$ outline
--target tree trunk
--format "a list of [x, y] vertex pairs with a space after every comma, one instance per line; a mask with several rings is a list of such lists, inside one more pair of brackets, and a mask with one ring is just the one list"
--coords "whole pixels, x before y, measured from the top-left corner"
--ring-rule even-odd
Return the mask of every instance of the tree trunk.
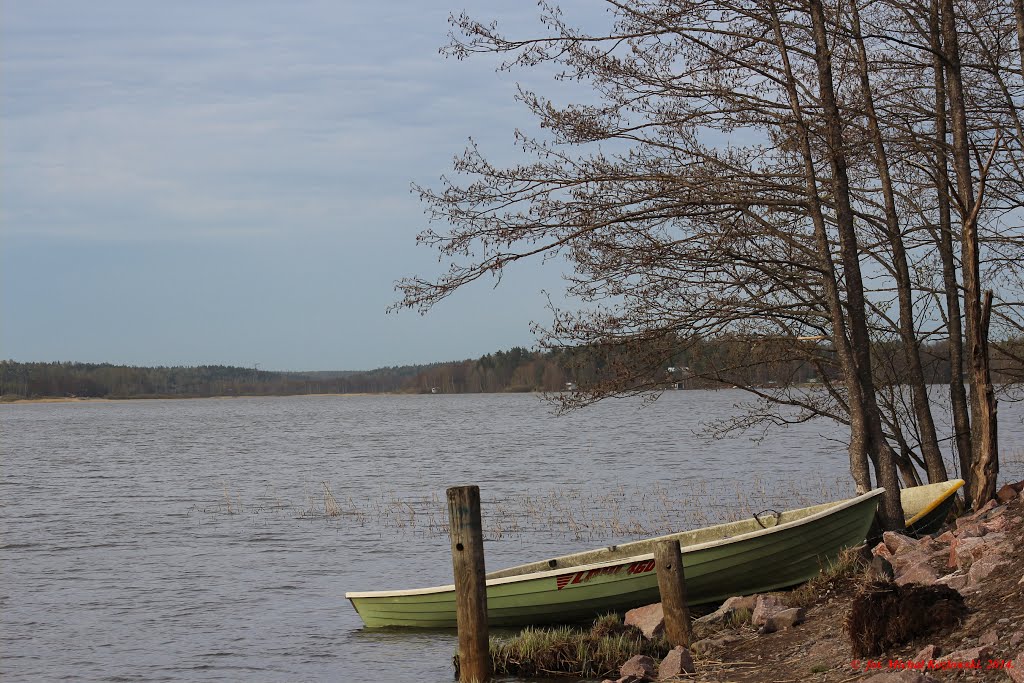
[[786, 76], [786, 90], [798, 131], [808, 197], [808, 208], [812, 219], [823, 288], [832, 326], [832, 341], [847, 388], [851, 435], [848, 449], [851, 473], [858, 495], [872, 489], [869, 465], [870, 439], [860, 387], [856, 376], [855, 363], [849, 341], [835, 266], [818, 188], [818, 182], [814, 164], [815, 159], [797, 88], [797, 82], [791, 67], [786, 43], [782, 33], [776, 6], [770, 3], [774, 35]]
[[987, 361], [989, 353], [988, 344], [988, 334], [993, 294], [990, 289], [985, 292], [980, 325], [981, 351], [986, 357], [980, 384], [977, 388], [979, 399], [979, 420], [975, 424], [983, 425], [986, 429], [975, 434], [976, 455], [972, 463], [971, 479], [972, 485], [971, 496], [976, 508], [983, 505], [995, 496], [999, 468], [997, 442], [997, 404]]
[[961, 238], [961, 259], [963, 271], [964, 301], [970, 394], [971, 421], [973, 429], [971, 464], [970, 498], [976, 509], [989, 500], [995, 489], [994, 473], [998, 471], [998, 451], [995, 397], [986, 393], [986, 386], [991, 386], [987, 338], [987, 326], [983, 320], [980, 275], [980, 260], [973, 180], [971, 174], [971, 156], [953, 0], [942, 0], [941, 27], [948, 99], [951, 117], [953, 159], [962, 225]]
[[[832, 186], [846, 290], [847, 310], [857, 387], [860, 395], [868, 437], [867, 452], [876, 457], [876, 471], [878, 482], [886, 491], [879, 509], [881, 524], [884, 530], [899, 530], [905, 527], [894, 453], [885, 441], [875, 394], [872, 374], [870, 337], [867, 324], [863, 282], [859, 260], [859, 253], [853, 214], [842, 128], [842, 120], [836, 100], [824, 10], [820, 0], [809, 0], [808, 7], [815, 44], [815, 59], [818, 75], [818, 86], [826, 130], [829, 162], [832, 170]], [[853, 402], [854, 392], [851, 387], [851, 407]]]
[[[917, 423], [922, 455], [925, 461], [929, 483], [948, 480], [948, 476], [939, 446], [934, 420], [931, 412], [920, 352], [920, 347], [914, 328], [913, 291], [906, 250], [900, 226], [893, 187], [890, 176], [888, 156], [879, 126], [868, 68], [868, 59], [861, 30], [859, 9], [855, 0], [851, 4], [854, 38], [857, 45], [858, 62], [869, 134], [874, 148], [874, 160], [882, 190], [885, 212], [887, 239], [892, 250], [894, 274], [897, 286], [899, 313], [898, 325], [908, 376], [900, 379], [910, 386], [913, 410]], [[909, 467], [913, 470], [913, 462], [908, 462]], [[907, 472], [903, 478], [907, 482]]]
[[942, 266], [947, 312], [948, 345], [950, 369], [950, 398], [956, 448], [959, 460], [961, 477], [968, 483], [964, 488], [966, 504], [970, 507], [969, 486], [972, 455], [972, 439], [968, 400], [963, 378], [963, 325], [960, 300], [960, 289], [955, 265], [950, 199], [950, 183], [946, 158], [947, 119], [945, 78], [943, 69], [942, 46], [938, 0], [932, 0], [930, 22], [933, 70], [935, 87], [935, 171], [939, 217], [939, 233], [937, 242]]

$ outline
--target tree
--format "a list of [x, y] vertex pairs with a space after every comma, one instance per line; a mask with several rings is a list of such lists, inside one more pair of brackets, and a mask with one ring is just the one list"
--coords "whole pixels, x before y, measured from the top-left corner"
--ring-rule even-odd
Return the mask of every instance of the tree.
[[[911, 454], [894, 451], [890, 439], [911, 450], [901, 422], [909, 416], [929, 479], [944, 478], [921, 358], [923, 320], [916, 266], [941, 251], [944, 272], [960, 287], [955, 262], [948, 268], [953, 234], [950, 206], [959, 211], [963, 252], [985, 246], [975, 227], [985, 221], [984, 205], [961, 176], [990, 169], [971, 164], [970, 151], [1000, 137], [991, 124], [970, 119], [966, 112], [998, 109], [1008, 121], [1016, 112], [1020, 93], [969, 103], [960, 82], [922, 110], [919, 99], [927, 84], [879, 97], [883, 86], [902, 84], [924, 72], [955, 81], [946, 17], [955, 10], [892, 0], [862, 5], [815, 0], [725, 0], [608, 2], [614, 19], [607, 32], [593, 35], [571, 27], [555, 5], [542, 4], [544, 35], [514, 40], [464, 14], [455, 17], [449, 54], [461, 59], [480, 52], [500, 55], [502, 70], [556, 64], [563, 79], [589, 83], [597, 102], [559, 106], [531, 90], [518, 95], [547, 135], [516, 135], [527, 161], [507, 167], [495, 166], [472, 144], [454, 163], [462, 184], [443, 178], [441, 188], [418, 187], [431, 217], [449, 224], [445, 231], [428, 228], [418, 238], [450, 260], [450, 270], [436, 278], [411, 277], [398, 282], [402, 305], [423, 311], [458, 288], [524, 259], [559, 255], [573, 266], [567, 291], [581, 303], [579, 310], [555, 310], [541, 341], [551, 347], [579, 346], [605, 351], [610, 369], [566, 401], [576, 406], [611, 395], [657, 388], [680, 352], [710, 339], [771, 345], [770, 362], [802, 362], [818, 367], [823, 392], [756, 386], [736, 373], [751, 357], [705, 367], [703, 376], [740, 386], [758, 398], [762, 411], [746, 421], [788, 419], [772, 407], [797, 408], [797, 420], [826, 415], [850, 424], [850, 469], [859, 491], [871, 487], [871, 470], [887, 491], [881, 510], [886, 528], [901, 528], [897, 467], [903, 465], [905, 481], [916, 478]], [[888, 334], [899, 340], [912, 408], [900, 416], [881, 408], [875, 347]], [[980, 278], [963, 266], [968, 350], [980, 338], [972, 301]], [[950, 159], [959, 192], [952, 192], [932, 171]], [[1018, 162], [1020, 149], [1003, 144], [995, 161], [1003, 170]], [[953, 145], [937, 128], [950, 102]], [[891, 30], [893, 17], [907, 18], [917, 37]], [[975, 450], [971, 472], [987, 482], [987, 474]], [[972, 379], [972, 407], [984, 384]], [[1006, 19], [993, 30], [1005, 31], [1014, 24]], [[966, 149], [958, 136], [970, 126]], [[827, 350], [807, 341], [827, 339]], [[970, 77], [989, 83], [981, 69]], [[1002, 196], [1020, 201], [1006, 186]], [[947, 320], [956, 317], [947, 298]], [[1008, 57], [1000, 52], [998, 75]]]

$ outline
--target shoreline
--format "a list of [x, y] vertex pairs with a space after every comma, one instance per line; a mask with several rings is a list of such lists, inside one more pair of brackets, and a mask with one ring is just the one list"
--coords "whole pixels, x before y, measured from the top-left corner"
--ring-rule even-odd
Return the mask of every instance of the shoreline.
[[244, 395], [183, 396], [179, 395], [162, 395], [108, 398], [104, 397], [54, 397], [22, 398], [11, 400], [4, 400], [0, 397], [0, 405], [75, 403], [101, 403], [166, 400], [182, 401], [187, 400], [222, 400], [268, 398], [296, 398], [329, 397], [382, 396], [420, 395], [398, 392], [381, 392], [377, 393], [363, 392], [347, 393], [289, 394]]

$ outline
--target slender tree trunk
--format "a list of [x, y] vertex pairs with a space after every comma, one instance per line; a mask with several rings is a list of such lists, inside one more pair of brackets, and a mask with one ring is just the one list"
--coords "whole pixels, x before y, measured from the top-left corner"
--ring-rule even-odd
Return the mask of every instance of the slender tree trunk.
[[938, 0], [932, 0], [930, 25], [935, 91], [935, 171], [939, 217], [938, 249], [941, 261], [946, 301], [949, 359], [951, 375], [949, 389], [955, 441], [960, 467], [961, 476], [968, 484], [964, 490], [966, 504], [970, 507], [969, 486], [972, 455], [972, 440], [968, 400], [963, 378], [963, 333], [959, 285], [954, 254], [950, 199], [950, 183], [947, 164], [947, 133], [946, 91], [943, 67]]
[[998, 453], [995, 396], [986, 392], [986, 386], [990, 384], [989, 358], [987, 352], [987, 327], [983, 320], [981, 296], [979, 244], [967, 120], [953, 0], [942, 0], [941, 25], [947, 88], [951, 119], [953, 159], [962, 224], [961, 245], [964, 288], [964, 306], [970, 389], [971, 421], [973, 429], [971, 478], [969, 496], [976, 509], [994, 496], [995, 484], [993, 472], [998, 472]]
[[859, 260], [859, 252], [854, 221], [842, 128], [842, 119], [835, 96], [831, 59], [824, 9], [820, 0], [809, 0], [808, 7], [815, 45], [815, 61], [817, 66], [818, 86], [825, 125], [829, 160], [832, 172], [832, 187], [846, 292], [851, 348], [853, 352], [857, 382], [863, 407], [868, 437], [868, 453], [877, 457], [876, 471], [879, 484], [887, 489], [879, 509], [882, 528], [888, 530], [903, 529], [905, 524], [900, 498], [894, 453], [885, 440], [874, 390], [871, 359], [871, 344], [867, 324], [863, 282]]
[[854, 357], [849, 341], [835, 265], [832, 258], [832, 247], [823, 213], [809, 132], [805, 119], [781, 26], [775, 5], [771, 3], [774, 35], [786, 75], [786, 88], [791, 110], [796, 121], [807, 189], [809, 211], [813, 223], [816, 246], [822, 278], [822, 284], [832, 325], [832, 341], [847, 388], [851, 435], [849, 447], [850, 469], [858, 494], [872, 489], [868, 462], [870, 441], [861, 390], [856, 374]]
[[903, 380], [910, 386], [912, 405], [918, 425], [922, 454], [925, 461], [929, 483], [948, 480], [948, 476], [939, 446], [934, 420], [931, 412], [920, 352], [920, 346], [915, 334], [912, 284], [904, 241], [900, 226], [893, 187], [889, 172], [888, 156], [878, 121], [868, 67], [868, 59], [861, 31], [859, 9], [855, 0], [851, 4], [854, 37], [857, 47], [858, 63], [869, 133], [874, 149], [874, 159], [882, 190], [885, 212], [887, 238], [892, 249], [894, 273], [897, 286], [899, 314], [898, 327], [908, 374]]

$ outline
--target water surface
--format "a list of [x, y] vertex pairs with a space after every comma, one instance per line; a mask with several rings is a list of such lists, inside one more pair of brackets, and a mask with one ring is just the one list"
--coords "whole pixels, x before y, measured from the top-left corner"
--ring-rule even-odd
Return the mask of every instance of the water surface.
[[[2, 432], [0, 637], [3, 681], [334, 681], [338, 680], [451, 681], [455, 633], [367, 631], [343, 597], [344, 592], [451, 583], [449, 544], [443, 532], [445, 487], [466, 483], [480, 484], [485, 502], [488, 568], [499, 567], [721, 518], [735, 512], [744, 489], [755, 487], [760, 505], [782, 505], [797, 491], [805, 504], [840, 494], [848, 485], [842, 428], [823, 422], [795, 425], [758, 442], [748, 438], [709, 441], [694, 435], [703, 421], [733, 413], [742, 393], [724, 392], [670, 392], [652, 406], [637, 400], [611, 401], [562, 418], [533, 395], [314, 397], [24, 404], [0, 407]], [[1024, 450], [1018, 405], [1000, 405], [1002, 444], [1006, 453]], [[1024, 477], [1019, 459], [1003, 467]]]

